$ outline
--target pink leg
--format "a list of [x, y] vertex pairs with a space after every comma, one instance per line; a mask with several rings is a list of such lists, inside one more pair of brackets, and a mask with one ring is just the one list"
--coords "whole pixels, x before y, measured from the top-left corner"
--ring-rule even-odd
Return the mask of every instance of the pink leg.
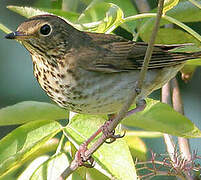
[[[123, 135], [115, 135], [115, 131], [109, 131], [108, 128], [113, 120], [115, 116], [115, 115], [111, 114], [113, 115], [109, 115], [109, 120], [105, 122], [103, 126], [102, 126], [89, 138], [82, 144], [80, 145], [79, 149], [76, 154], [78, 160], [79, 166], [93, 167], [93, 163], [94, 161], [92, 157], [86, 157], [85, 152], [87, 151], [87, 147], [101, 132], [105, 135], [107, 139], [110, 139], [110, 142], [106, 141], [106, 143], [111, 143], [115, 141], [116, 139], [124, 137], [125, 133], [125, 131]], [[136, 113], [144, 110], [146, 106], [146, 102], [145, 100], [141, 100], [136, 103], [136, 108], [129, 111], [128, 111], [126, 116], [129, 116]], [[86, 164], [86, 163], [88, 160], [90, 164]]]
[[139, 100], [136, 104], [136, 108], [132, 109], [133, 110], [128, 111], [126, 117], [136, 113], [139, 112], [143, 111], [145, 109], [146, 105], [146, 101], [143, 99], [141, 100]]

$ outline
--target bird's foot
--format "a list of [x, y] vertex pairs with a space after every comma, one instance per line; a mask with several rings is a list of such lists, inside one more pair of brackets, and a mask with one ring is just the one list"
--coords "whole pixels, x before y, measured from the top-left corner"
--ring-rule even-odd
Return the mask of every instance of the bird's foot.
[[[123, 138], [125, 135], [125, 130], [123, 134], [124, 135], [119, 134], [115, 135], [115, 130], [111, 131], [109, 131], [109, 128], [108, 128], [113, 120], [114, 117], [113, 115], [113, 118], [111, 118], [107, 121], [105, 123], [101, 128], [102, 132], [106, 138], [106, 140], [105, 142], [109, 144], [110, 143], [114, 142], [116, 139]], [[108, 138], [109, 140], [108, 142], [107, 140]]]
[[93, 168], [94, 166], [94, 159], [90, 156], [86, 156], [87, 146], [88, 146], [87, 142], [85, 142], [79, 146], [79, 150], [77, 151], [75, 156], [76, 156], [78, 164], [78, 166], [83, 166], [89, 168]]

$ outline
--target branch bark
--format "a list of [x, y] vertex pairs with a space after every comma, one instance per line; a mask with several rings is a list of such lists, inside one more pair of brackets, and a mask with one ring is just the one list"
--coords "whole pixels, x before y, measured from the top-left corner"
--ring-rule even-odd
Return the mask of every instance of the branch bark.
[[[177, 111], [182, 114], [184, 114], [184, 111], [183, 104], [180, 92], [178, 83], [176, 78], [174, 78], [171, 80], [172, 92], [172, 100], [173, 108]], [[179, 149], [182, 157], [187, 160], [190, 161], [192, 158], [190, 150], [189, 140], [185, 138], [181, 137], [178, 137], [178, 139]], [[193, 177], [189, 175], [191, 173], [185, 173], [186, 179], [189, 180], [193, 180]]]

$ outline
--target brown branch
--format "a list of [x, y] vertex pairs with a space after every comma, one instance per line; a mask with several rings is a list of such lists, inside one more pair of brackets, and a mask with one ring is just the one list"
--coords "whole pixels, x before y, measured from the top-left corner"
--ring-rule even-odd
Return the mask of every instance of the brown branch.
[[[143, 82], [145, 78], [148, 67], [148, 66], [152, 53], [155, 40], [158, 29], [159, 29], [160, 19], [162, 15], [164, 0], [159, 0], [158, 5], [158, 10], [154, 28], [153, 29], [145, 56], [143, 66], [140, 72], [139, 80], [137, 83], [137, 89], [141, 89]], [[113, 120], [112, 122], [108, 128], [108, 130], [112, 132], [120, 122], [126, 115], [132, 103], [134, 102], [137, 95], [136, 91], [135, 91], [129, 95], [128, 100], [123, 106], [119, 113], [117, 115]], [[87, 157], [89, 157], [105, 142], [106, 138], [104, 134], [85, 152], [85, 156]], [[65, 170], [59, 178], [58, 180], [62, 180], [69, 176], [70, 174], [78, 168], [77, 157], [76, 155], [75, 158], [71, 163], [69, 167]]]
[[[183, 104], [180, 92], [178, 83], [176, 79], [177, 78], [175, 78], [171, 80], [172, 92], [172, 98], [173, 108], [177, 111], [182, 114], [184, 114]], [[178, 140], [180, 152], [183, 158], [189, 161], [192, 159], [191, 153], [190, 150], [189, 140], [185, 138], [181, 137], [178, 137]], [[189, 180], [193, 180], [193, 177], [186, 173], [185, 174], [186, 178]]]
[[135, 3], [137, 7], [140, 12], [141, 13], [145, 13], [150, 11], [150, 8], [148, 3], [147, 0], [135, 0]]
[[[172, 136], [168, 134], [165, 133], [163, 134], [164, 140], [168, 154], [172, 162], [176, 162], [175, 161], [174, 155], [176, 146], [175, 146]], [[170, 105], [172, 104], [171, 101], [171, 95], [170, 82], [166, 83], [162, 88], [161, 99], [162, 102]]]

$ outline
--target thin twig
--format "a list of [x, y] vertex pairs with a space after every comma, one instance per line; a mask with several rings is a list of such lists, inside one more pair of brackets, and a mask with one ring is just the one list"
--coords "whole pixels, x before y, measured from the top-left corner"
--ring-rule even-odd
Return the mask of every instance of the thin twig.
[[135, 0], [135, 3], [140, 13], [143, 13], [151, 11], [150, 10], [150, 8], [148, 2], [145, 0]]
[[[164, 133], [163, 138], [164, 136], [164, 140], [168, 154], [172, 162], [176, 162], [175, 161], [174, 155], [176, 146], [175, 145], [173, 139], [171, 135], [167, 134]], [[162, 88], [161, 101], [164, 103], [171, 105], [171, 95], [170, 84], [169, 82], [165, 84]]]
[[[158, 10], [154, 28], [153, 29], [148, 46], [144, 60], [143, 66], [140, 72], [139, 80], [136, 87], [139, 89], [141, 89], [148, 67], [149, 62], [152, 54], [154, 44], [157, 32], [159, 28], [160, 20], [162, 15], [164, 0], [159, 0], [158, 6]], [[122, 108], [118, 114], [113, 120], [109, 127], [108, 126], [108, 130], [112, 132], [124, 117], [125, 117], [128, 110], [132, 103], [134, 102], [137, 95], [138, 94], [134, 91], [128, 98], [128, 100]], [[89, 157], [105, 142], [106, 138], [104, 134], [85, 152], [85, 156], [88, 157]], [[59, 178], [58, 180], [62, 180], [69, 176], [70, 174], [78, 168], [77, 159], [75, 155], [75, 158], [71, 163], [69, 167], [65, 170]]]
[[[182, 100], [179, 88], [178, 83], [176, 79], [177, 78], [175, 78], [171, 80], [172, 92], [172, 98], [173, 108], [177, 111], [182, 114], [184, 114], [184, 112]], [[190, 149], [189, 140], [185, 138], [181, 137], [178, 137], [178, 142], [181, 155], [183, 158], [184, 159], [185, 159], [189, 161], [192, 159]], [[185, 173], [186, 178], [189, 180], [193, 180], [193, 177], [188, 174], [190, 173]]]

